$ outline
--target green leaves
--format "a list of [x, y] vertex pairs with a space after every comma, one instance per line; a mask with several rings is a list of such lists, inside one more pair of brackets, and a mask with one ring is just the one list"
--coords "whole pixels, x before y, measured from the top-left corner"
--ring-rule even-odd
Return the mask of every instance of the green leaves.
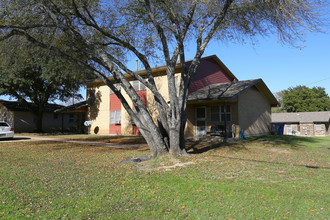
[[280, 92], [278, 94], [280, 98], [280, 101], [282, 108], [287, 109], [288, 112], [303, 112], [324, 111], [330, 111], [330, 98], [326, 92], [325, 93], [325, 88], [317, 87], [309, 88], [305, 86], [298, 86], [296, 87], [287, 89]]

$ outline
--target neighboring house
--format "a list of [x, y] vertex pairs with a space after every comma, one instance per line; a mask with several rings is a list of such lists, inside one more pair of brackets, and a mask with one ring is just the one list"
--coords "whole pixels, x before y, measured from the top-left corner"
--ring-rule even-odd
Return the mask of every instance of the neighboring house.
[[321, 136], [330, 135], [329, 127], [330, 119], [330, 111], [324, 111], [322, 112], [307, 112], [285, 113], [272, 113], [272, 132], [275, 134], [293, 135], [306, 136]]
[[[10, 101], [0, 100], [0, 120], [8, 122], [14, 128], [15, 132], [32, 132], [36, 131], [36, 127], [35, 123], [36, 121], [35, 115], [24, 105], [16, 101]], [[73, 112], [62, 111], [65, 107], [61, 105], [55, 104], [48, 104], [44, 107], [43, 120], [43, 131], [47, 132], [62, 131], [76, 131], [77, 114]], [[30, 108], [38, 108], [35, 104], [29, 102]], [[56, 110], [61, 110], [57, 112]]]
[[[68, 128], [66, 124], [65, 123], [66, 117], [68, 114], [69, 120], [70, 124], [71, 122], [71, 127], [69, 127], [69, 130], [74, 131], [80, 133], [85, 133], [86, 128], [84, 127], [84, 123], [86, 119], [86, 114], [88, 106], [87, 102], [83, 101], [72, 105], [63, 107], [55, 110], [54, 112], [55, 114], [59, 114], [64, 117], [61, 117], [61, 120], [63, 120], [61, 124], [62, 125], [61, 130], [62, 131], [68, 130]], [[74, 122], [73, 126], [72, 122]]]
[[[236, 138], [241, 128], [247, 136], [253, 135], [270, 134], [271, 110], [271, 106], [275, 106], [278, 103], [276, 99], [261, 79], [239, 81], [227, 67], [221, 62], [216, 55], [202, 58], [196, 74], [193, 79], [189, 88], [189, 93], [187, 105], [187, 123], [185, 131], [185, 136], [197, 136], [215, 133], [226, 130], [229, 137], [234, 131]], [[110, 88], [100, 81], [95, 81], [87, 84], [87, 96], [89, 103], [87, 118], [93, 122], [91, 131], [96, 130], [100, 134], [135, 135], [140, 134], [137, 128], [132, 122], [128, 114], [123, 108], [117, 96], [110, 91]], [[154, 101], [152, 93], [147, 89], [138, 81], [132, 81], [132, 84], [152, 114], [155, 121], [159, 115], [156, 114]], [[166, 66], [160, 66], [152, 69], [157, 87], [166, 100], [169, 101], [166, 72]], [[179, 85], [180, 73], [180, 65], [176, 65], [176, 81]], [[142, 76], [146, 76], [146, 71], [142, 70], [136, 72]], [[192, 61], [187, 61], [185, 65], [189, 66]], [[123, 93], [123, 97], [127, 97], [127, 94]]]

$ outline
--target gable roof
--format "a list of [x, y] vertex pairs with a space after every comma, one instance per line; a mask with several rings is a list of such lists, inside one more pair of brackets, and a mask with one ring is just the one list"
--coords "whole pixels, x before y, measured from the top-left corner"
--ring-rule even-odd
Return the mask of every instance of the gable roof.
[[86, 107], [88, 106], [87, 101], [83, 101], [72, 105], [66, 106], [63, 107], [55, 110], [54, 112], [58, 113], [71, 112], [83, 112], [87, 111], [87, 108]]
[[241, 93], [254, 86], [267, 98], [271, 105], [277, 105], [278, 103], [276, 99], [265, 84], [262, 79], [252, 79], [254, 80], [237, 81], [226, 83], [213, 84], [198, 90], [188, 95], [188, 102], [206, 101], [217, 100], [226, 100], [234, 98]]
[[[234, 80], [238, 80], [237, 78], [225, 65], [216, 55], [212, 55], [210, 56], [202, 57], [201, 60], [212, 60], [216, 63], [223, 69], [226, 74]], [[158, 74], [161, 75], [165, 75], [167, 66], [166, 65], [163, 65], [159, 66], [153, 67], [151, 68], [152, 72], [156, 75]], [[137, 74], [142, 76], [147, 75], [147, 71], [145, 69], [141, 69], [143, 70], [138, 70], [133, 72], [137, 73]], [[100, 80], [97, 80], [89, 82], [86, 84], [93, 83], [99, 84], [99, 83], [103, 84], [104, 83]], [[178, 73], [181, 68], [181, 64], [179, 63], [177, 63], [175, 68]], [[186, 66], [189, 66], [193, 60], [188, 60], [185, 62]], [[109, 78], [110, 80], [114, 80], [114, 79], [111, 75]], [[132, 77], [128, 74], [124, 74], [128, 77]]]
[[305, 112], [285, 113], [272, 113], [272, 122], [275, 123], [301, 123], [324, 122], [330, 122], [330, 111], [323, 111], [319, 112]]
[[[24, 105], [24, 104], [17, 101], [12, 101], [0, 100], [0, 104], [1, 104], [6, 107], [9, 111], [19, 111], [28, 112], [31, 110]], [[46, 112], [54, 112], [55, 110], [63, 107], [62, 105], [54, 104], [47, 103], [45, 106], [43, 111]], [[30, 107], [31, 108], [37, 110], [38, 106], [36, 104], [32, 103], [28, 103], [28, 104]]]

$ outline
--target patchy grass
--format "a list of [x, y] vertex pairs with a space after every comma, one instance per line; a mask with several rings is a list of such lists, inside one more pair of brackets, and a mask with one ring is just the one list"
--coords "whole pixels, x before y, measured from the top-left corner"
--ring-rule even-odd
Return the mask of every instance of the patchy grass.
[[55, 138], [73, 140], [88, 141], [92, 141], [104, 143], [125, 144], [142, 144], [146, 143], [145, 139], [141, 136], [133, 136], [113, 135], [96, 135], [78, 134], [70, 135], [72, 134], [67, 135], [57, 134], [52, 134], [44, 133], [46, 134], [32, 133], [20, 133], [15, 136], [25, 136]]
[[311, 138], [284, 136], [259, 136], [247, 140], [224, 144], [220, 143], [194, 142], [188, 143], [191, 157], [162, 157], [136, 164], [118, 165], [122, 160], [149, 153], [148, 149], [123, 150], [66, 143], [40, 142], [0, 142], [0, 218], [8, 219], [27, 218], [61, 218], [84, 219], [92, 218], [129, 219], [203, 219], [208, 218], [225, 219], [326, 219], [330, 216], [329, 209], [329, 158], [330, 136], [321, 138]]

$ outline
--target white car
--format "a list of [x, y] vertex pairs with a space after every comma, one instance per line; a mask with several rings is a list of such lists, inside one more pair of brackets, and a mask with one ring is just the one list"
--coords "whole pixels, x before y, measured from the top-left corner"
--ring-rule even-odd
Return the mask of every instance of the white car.
[[3, 121], [0, 121], [0, 138], [13, 138], [14, 136], [14, 129], [7, 123]]

